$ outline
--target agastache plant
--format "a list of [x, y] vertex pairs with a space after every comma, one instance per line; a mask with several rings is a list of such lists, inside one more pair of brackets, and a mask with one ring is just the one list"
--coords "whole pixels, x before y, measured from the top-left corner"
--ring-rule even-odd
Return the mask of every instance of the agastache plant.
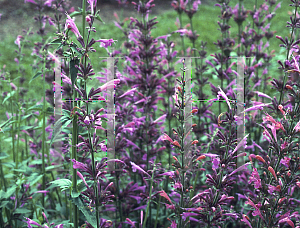
[[[243, 215], [243, 221], [251, 227], [259, 227], [263, 226], [270, 227], [278, 226], [281, 224], [287, 224], [293, 227], [298, 226], [299, 216], [295, 208], [298, 203], [295, 200], [295, 191], [298, 187], [299, 175], [297, 173], [299, 169], [299, 156], [297, 152], [299, 149], [298, 127], [299, 113], [296, 113], [299, 108], [299, 98], [295, 89], [299, 87], [298, 83], [291, 80], [286, 83], [273, 78], [272, 84], [280, 93], [280, 98], [278, 103], [276, 98], [272, 99], [272, 104], [269, 108], [271, 112], [266, 112], [261, 126], [264, 130], [263, 137], [269, 144], [268, 150], [263, 150], [257, 155], [251, 154], [249, 158], [251, 162], [258, 161], [261, 165], [261, 170], [253, 166], [252, 176], [249, 183], [253, 183], [256, 191], [249, 195], [246, 203], [250, 205], [253, 211], [252, 214]], [[294, 41], [293, 35], [297, 26], [297, 21], [291, 18], [291, 24], [289, 21], [287, 26], [292, 28], [291, 39], [286, 38], [285, 40], [279, 36], [276, 37], [284, 43], [280, 44], [287, 49], [287, 58], [284, 65], [280, 60], [281, 69], [285, 71], [285, 77], [290, 73], [297, 71], [298, 61], [294, 57], [293, 61], [289, 61], [292, 49], [297, 49], [299, 41]], [[282, 102], [284, 88], [294, 100], [292, 101]], [[291, 5], [297, 9], [299, 2], [293, 1]], [[276, 119], [280, 117], [280, 121]]]
[[[191, 146], [198, 143], [198, 140], [194, 140], [190, 142], [187, 142], [187, 136], [191, 133], [191, 129], [186, 130], [186, 124], [187, 118], [191, 118], [191, 114], [197, 112], [197, 109], [192, 110], [191, 113], [185, 113], [185, 102], [188, 102], [190, 98], [187, 97], [185, 93], [186, 82], [185, 73], [186, 69], [184, 59], [183, 62], [183, 68], [180, 69], [183, 71], [181, 78], [176, 80], [180, 83], [175, 89], [175, 93], [173, 97], [175, 100], [175, 105], [178, 111], [177, 112], [176, 117], [179, 122], [179, 127], [176, 129], [172, 129], [176, 140], [171, 139], [165, 132], [162, 139], [170, 142], [176, 149], [178, 151], [177, 156], [172, 156], [175, 161], [172, 165], [176, 168], [176, 172], [171, 172], [164, 174], [169, 176], [174, 182], [174, 190], [180, 194], [180, 202], [175, 205], [165, 191], [161, 191], [160, 195], [168, 200], [172, 205], [166, 204], [167, 208], [172, 210], [175, 214], [176, 219], [178, 220], [177, 224], [181, 227], [185, 227], [187, 223], [183, 221], [183, 212], [186, 207], [187, 202], [186, 195], [191, 188], [186, 181], [187, 177], [186, 173], [188, 169], [189, 164], [185, 164], [187, 154], [184, 154], [190, 150]], [[171, 223], [173, 227], [176, 224], [175, 221]]]

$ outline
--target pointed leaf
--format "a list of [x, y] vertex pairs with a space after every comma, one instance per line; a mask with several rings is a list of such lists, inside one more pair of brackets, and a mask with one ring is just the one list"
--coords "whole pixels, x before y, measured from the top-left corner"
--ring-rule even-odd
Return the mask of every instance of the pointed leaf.
[[40, 71], [36, 73], [34, 77], [33, 75], [33, 78], [28, 82], [30, 83], [35, 79], [40, 76], [42, 75], [42, 71], [41, 73]]
[[61, 191], [65, 191], [65, 190], [70, 188], [72, 186], [72, 182], [68, 179], [57, 179], [59, 180], [51, 181], [50, 184], [52, 185], [47, 188], [50, 189], [56, 187], [60, 187], [61, 189]]
[[50, 42], [50, 44], [61, 44], [62, 43], [62, 39], [60, 38], [58, 38]]
[[8, 93], [4, 100], [3, 100], [2, 104], [3, 104], [11, 97], [15, 94], [15, 91], [11, 91], [13, 92]]
[[89, 223], [93, 226], [91, 227], [97, 227], [97, 223], [95, 213], [95, 209], [92, 213], [91, 211], [84, 203], [80, 197], [80, 196], [76, 198], [71, 198], [71, 201], [77, 205], [78, 209], [83, 213], [88, 223]]
[[82, 15], [82, 12], [75, 11], [70, 14], [68, 15], [71, 17]]
[[75, 65], [79, 65], [79, 59], [74, 59], [70, 60], [70, 73], [71, 75], [72, 87], [74, 87], [75, 79], [76, 81], [77, 77], [78, 70], [75, 66]]
[[102, 18], [98, 15], [94, 18], [96, 19], [103, 23], [104, 24], [106, 23], [101, 19]]

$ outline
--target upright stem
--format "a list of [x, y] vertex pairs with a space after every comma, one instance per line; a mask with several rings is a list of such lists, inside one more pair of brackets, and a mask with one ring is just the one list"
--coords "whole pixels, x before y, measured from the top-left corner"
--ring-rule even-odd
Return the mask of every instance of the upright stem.
[[[42, 70], [43, 76], [43, 126], [42, 143], [42, 172], [43, 176], [42, 183], [42, 189], [45, 190], [46, 177], [45, 166], [45, 150], [46, 136], [45, 132], [46, 133], [45, 129], [46, 127], [46, 120], [45, 116], [46, 108], [46, 99], [45, 78], [45, 73], [46, 63], [45, 54], [44, 57], [44, 66]], [[42, 196], [42, 205], [44, 209], [45, 207], [45, 198], [46, 197]]]
[[[99, 228], [99, 217], [98, 200], [98, 182], [96, 178], [95, 161], [94, 153], [93, 144], [90, 132], [90, 126], [88, 130], [88, 135], [91, 148], [92, 166], [93, 175], [94, 185], [94, 192], [96, 197], [95, 204], [96, 210], [97, 228]], [[87, 113], [88, 116], [88, 101], [86, 101]], [[85, 92], [86, 90], [86, 80], [85, 82]]]
[[[77, 148], [78, 132], [77, 115], [74, 115], [73, 123], [72, 142], [72, 158], [76, 160], [77, 160]], [[73, 208], [73, 212], [74, 224], [75, 228], [78, 228], [78, 209], [76, 204], [74, 202]], [[76, 169], [73, 168], [73, 166], [72, 165], [73, 172], [73, 178], [72, 183], [73, 181], [73, 189], [76, 193], [77, 191], [77, 173]], [[77, 96], [77, 93], [74, 88], [74, 92], [73, 107], [75, 107], [77, 102], [75, 100]]]
[[145, 216], [143, 224], [143, 228], [145, 228], [146, 223], [147, 221], [148, 213], [150, 208], [151, 200], [152, 191], [153, 181], [155, 170], [155, 165], [154, 163], [153, 173], [152, 171], [152, 176], [150, 184], [149, 200], [147, 204], [147, 207]]
[[84, 41], [85, 39], [85, 30], [86, 14], [86, 0], [83, 0], [82, 3], [82, 35]]
[[[184, 38], [185, 37], [181, 36], [182, 47], [184, 54], [185, 57], [186, 53], [186, 52], [184, 44]], [[181, 30], [182, 28], [182, 14], [181, 13], [177, 13], [179, 14], [180, 28]]]

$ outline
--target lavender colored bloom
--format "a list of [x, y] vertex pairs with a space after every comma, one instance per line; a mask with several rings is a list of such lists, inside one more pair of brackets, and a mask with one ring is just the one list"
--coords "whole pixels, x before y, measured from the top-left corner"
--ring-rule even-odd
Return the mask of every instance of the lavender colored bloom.
[[49, 7], [51, 7], [51, 5], [54, 0], [48, 0], [43, 4]]
[[28, 228], [34, 228], [30, 225], [35, 225], [39, 227], [44, 227], [42, 226], [36, 222], [28, 218], [26, 218], [27, 221], [26, 222], [28, 226]]
[[21, 39], [23, 39], [23, 36], [19, 35], [18, 34], [17, 38], [14, 43], [17, 45], [18, 45], [19, 49], [21, 48]]
[[255, 167], [252, 173], [250, 178], [249, 176], [249, 182], [247, 183], [252, 184], [250, 183], [254, 182], [254, 187], [257, 189], [262, 187], [261, 182], [261, 180], [256, 168]]
[[220, 87], [220, 86], [217, 87], [221, 90], [218, 92], [218, 100], [220, 100], [220, 97], [223, 97], [227, 103], [230, 110], [231, 108], [230, 103], [228, 98], [226, 94], [224, 92]]
[[65, 29], [69, 29], [75, 34], [77, 38], [80, 37], [82, 37], [76, 25], [72, 19], [68, 14], [67, 16], [67, 21], [66, 19]]
[[289, 168], [289, 163], [291, 159], [292, 158], [284, 157], [285, 158], [281, 159], [280, 164], [282, 164], [288, 168]]
[[278, 188], [274, 186], [270, 185], [268, 185], [268, 193], [271, 194], [275, 191], [279, 192], [282, 191]]
[[91, 14], [94, 15], [94, 8], [97, 4], [97, 0], [88, 0], [86, 1], [90, 4], [91, 10]]
[[136, 172], [138, 170], [145, 174], [150, 178], [152, 177], [140, 167], [133, 162], [130, 161], [131, 166], [132, 164], [132, 168], [133, 172]]
[[295, 133], [296, 132], [300, 131], [300, 121], [299, 121], [294, 128]]
[[25, 3], [29, 2], [34, 4], [37, 5], [37, 3], [33, 0], [25, 0], [24, 3]]
[[263, 93], [258, 91], [254, 91], [254, 93], [255, 93], [260, 97], [265, 97], [271, 99], [273, 99], [271, 97]]
[[220, 162], [220, 158], [213, 158], [212, 162], [213, 164], [212, 168], [215, 169], [217, 169], [219, 166]]
[[247, 109], [242, 112], [242, 113], [255, 110], [263, 110], [263, 107], [269, 105], [273, 103], [266, 103], [268, 104], [262, 103], [261, 104], [255, 105], [254, 106]]
[[242, 146], [244, 146], [244, 149], [247, 145], [247, 138], [249, 134], [247, 134], [238, 144], [232, 153], [233, 154]]
[[112, 39], [102, 39], [94, 41], [97, 42], [101, 42], [100, 45], [100, 47], [108, 48], [106, 47], [111, 46], [112, 43], [114, 43], [114, 40]]

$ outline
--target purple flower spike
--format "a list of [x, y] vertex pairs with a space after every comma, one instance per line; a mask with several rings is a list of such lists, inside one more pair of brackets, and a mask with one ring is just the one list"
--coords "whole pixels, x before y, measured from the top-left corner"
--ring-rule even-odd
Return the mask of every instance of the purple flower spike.
[[145, 174], [150, 178], [152, 177], [140, 167], [133, 162], [130, 161], [130, 164], [131, 162], [133, 172], [136, 172], [138, 170]]

